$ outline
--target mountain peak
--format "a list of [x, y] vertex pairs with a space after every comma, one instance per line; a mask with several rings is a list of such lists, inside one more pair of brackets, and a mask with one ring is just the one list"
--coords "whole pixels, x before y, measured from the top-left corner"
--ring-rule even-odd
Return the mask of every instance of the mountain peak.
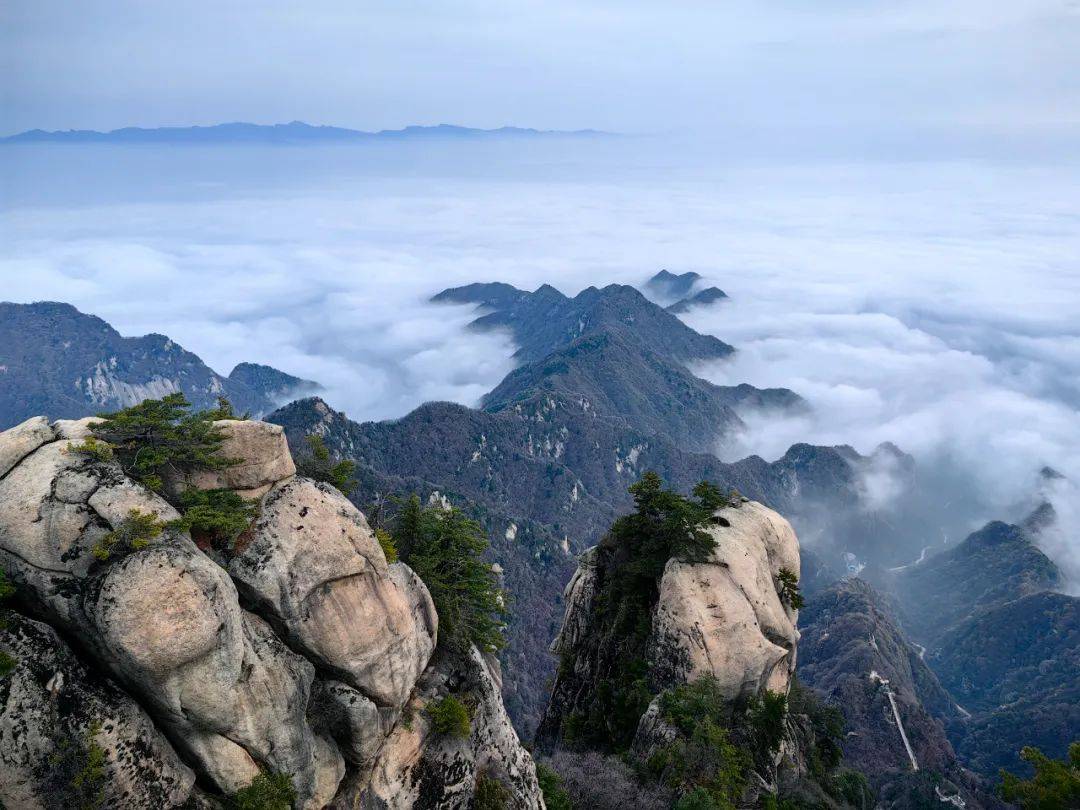
[[728, 298], [727, 294], [722, 290], [714, 286], [704, 289], [693, 295], [681, 299], [667, 308], [670, 312], [678, 314], [685, 312], [693, 307], [700, 306], [707, 306]]
[[697, 272], [689, 271], [677, 275], [663, 268], [644, 284], [649, 291], [661, 298], [669, 300], [679, 299], [688, 295], [694, 287], [702, 278]]
[[126, 338], [99, 317], [81, 312], [70, 304], [49, 301], [24, 304], [0, 302], [0, 367], [5, 368], [0, 393], [0, 429], [42, 412], [53, 418], [76, 418], [132, 405], [143, 400], [181, 391], [198, 409], [214, 406], [218, 396], [226, 396], [240, 412], [264, 413], [299, 391], [315, 390], [319, 386], [264, 365], [240, 364], [228, 378], [219, 375], [196, 356], [165, 335], [156, 333]]
[[627, 343], [648, 349], [677, 363], [724, 357], [735, 351], [732, 347], [712, 336], [700, 334], [689, 328], [676, 317], [651, 301], [633, 286], [611, 283], [602, 288], [588, 287], [570, 299], [550, 284], [544, 284], [531, 293], [523, 293], [510, 285], [489, 283], [448, 289], [433, 296], [432, 301], [485, 304], [495, 310], [473, 321], [472, 328], [483, 330], [502, 328], [512, 332], [519, 347], [516, 356], [527, 362], [537, 361], [573, 342], [587, 333], [605, 330], [619, 332]]
[[203, 126], [135, 127], [131, 126], [105, 131], [75, 129], [50, 131], [32, 129], [0, 139], [0, 143], [37, 143], [52, 142], [75, 143], [225, 143], [248, 142], [287, 143], [320, 142], [360, 142], [376, 139], [391, 140], [437, 138], [461, 139], [510, 137], [517, 138], [564, 138], [605, 137], [610, 133], [587, 129], [572, 131], [550, 130], [505, 126], [494, 129], [485, 129], [446, 124], [432, 126], [412, 125], [394, 130], [365, 131], [327, 125], [314, 125], [298, 120], [267, 125], [245, 122], [232, 122]]

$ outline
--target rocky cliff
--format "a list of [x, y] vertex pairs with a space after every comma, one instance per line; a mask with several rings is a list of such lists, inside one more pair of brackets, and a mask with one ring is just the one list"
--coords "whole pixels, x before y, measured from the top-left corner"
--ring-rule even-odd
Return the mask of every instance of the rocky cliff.
[[[226, 436], [224, 452], [240, 464], [168, 485], [232, 490], [258, 500], [257, 516], [227, 559], [195, 542], [188, 533], [169, 527], [151, 539], [102, 555], [102, 541], [136, 511], [165, 522], [178, 516], [170, 503], [126, 477], [118, 465], [73, 449], [88, 433], [90, 420], [49, 422], [39, 416], [0, 434], [0, 563], [16, 586], [16, 600], [0, 636], [0, 647], [15, 663], [0, 685], [0, 800], [10, 807], [51, 807], [66, 803], [95, 767], [104, 806], [143, 808], [216, 805], [266, 771], [291, 777], [299, 807], [468, 807], [479, 779], [498, 781], [515, 807], [543, 807], [531, 758], [518, 741], [501, 703], [499, 667], [477, 651], [457, 656], [437, 649], [438, 619], [425, 585], [403, 563], [389, 563], [362, 513], [332, 487], [297, 476], [280, 427], [242, 420], [217, 423]], [[468, 735], [437, 734], [424, 706], [453, 692], [472, 709]]]
[[[768, 690], [786, 692], [795, 666], [797, 641], [796, 611], [782, 600], [776, 582], [782, 568], [799, 575], [799, 550], [796, 535], [784, 518], [756, 502], [743, 499], [718, 511], [706, 532], [716, 543], [705, 560], [686, 561], [674, 558], [667, 562], [659, 581], [645, 648], [649, 683], [653, 693], [709, 675], [716, 679], [726, 699], [733, 700]], [[594, 629], [595, 600], [613, 575], [613, 562], [618, 551], [606, 540], [584, 553], [564, 595], [565, 613], [562, 629], [551, 647], [562, 662], [538, 736], [554, 741], [567, 718], [584, 710], [598, 685], [627, 662], [608, 659]]]
[[[493, 413], [448, 403], [429, 403], [398, 420], [375, 423], [353, 423], [318, 399], [299, 400], [267, 417], [285, 427], [295, 447], [302, 448], [306, 434], [320, 434], [336, 457], [356, 460], [361, 484], [352, 498], [365, 509], [386, 497], [416, 491], [439, 491], [480, 519], [493, 517], [492, 550], [517, 597], [511, 604], [510, 651], [521, 651], [507, 679], [515, 724], [524, 737], [532, 734], [546, 698], [545, 682], [555, 673], [545, 651], [561, 622], [561, 593], [573, 569], [573, 557], [598, 541], [616, 518], [634, 506], [628, 488], [648, 470], [655, 470], [676, 490], [687, 492], [703, 479], [739, 491], [791, 517], [797, 527], [801, 516], [836, 545], [825, 550], [829, 562], [839, 562], [839, 550], [851, 548], [864, 560], [910, 555], [893, 531], [860, 506], [858, 483], [862, 470], [887, 449], [864, 458], [848, 448], [797, 446], [772, 464], [756, 456], [728, 465], [712, 455], [683, 453], [665, 435], [632, 429], [622, 419], [597, 414], [588, 402], [553, 394]], [[858, 542], [855, 537], [873, 538], [874, 548]]]

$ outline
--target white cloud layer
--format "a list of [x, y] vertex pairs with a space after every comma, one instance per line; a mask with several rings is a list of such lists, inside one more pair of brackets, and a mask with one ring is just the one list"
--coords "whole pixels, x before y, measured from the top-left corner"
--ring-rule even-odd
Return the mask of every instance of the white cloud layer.
[[[506, 337], [466, 333], [467, 308], [431, 308], [425, 298], [443, 287], [479, 280], [504, 280], [530, 288], [547, 281], [571, 293], [590, 284], [637, 283], [660, 268], [698, 271], [731, 295], [730, 301], [685, 315], [688, 322], [737, 346], [736, 359], [699, 370], [715, 382], [791, 387], [814, 405], [813, 415], [792, 421], [751, 420], [751, 430], [726, 455], [754, 452], [775, 459], [793, 442], [847, 443], [864, 452], [887, 440], [914, 454], [924, 466], [961, 471], [974, 488], [966, 508], [979, 518], [1020, 518], [1038, 485], [1037, 471], [1047, 464], [1080, 483], [1080, 174], [1076, 167], [930, 163], [787, 166], [679, 165], [659, 151], [605, 163], [581, 154], [527, 150], [517, 157], [464, 146], [445, 153], [427, 147], [410, 158], [371, 152], [258, 150], [245, 153], [83, 151], [19, 157], [0, 232], [0, 298], [18, 301], [61, 299], [106, 319], [125, 334], [164, 332], [224, 373], [240, 360], [262, 362], [324, 383], [331, 403], [358, 419], [395, 418], [426, 399], [449, 399], [472, 404], [513, 366]], [[1074, 522], [1053, 544], [1057, 558], [1080, 575]], [[866, 480], [868, 496], [883, 503], [897, 496], [885, 471]], [[1076, 486], [1060, 483], [1052, 494], [1063, 516], [1077, 516]]]

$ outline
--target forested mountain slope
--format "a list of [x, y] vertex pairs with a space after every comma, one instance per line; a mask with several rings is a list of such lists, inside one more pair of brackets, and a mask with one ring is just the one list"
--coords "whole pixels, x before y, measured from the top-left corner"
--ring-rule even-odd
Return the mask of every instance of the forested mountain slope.
[[267, 367], [242, 362], [225, 378], [164, 335], [154, 334], [131, 338], [122, 336], [106, 322], [64, 303], [45, 302], [29, 304], [0, 303], [0, 430], [42, 413], [52, 418], [77, 418], [132, 405], [148, 398], [157, 398], [180, 391], [197, 407], [212, 407], [219, 396], [227, 397], [238, 411], [262, 415], [288, 399], [319, 390], [319, 385]]

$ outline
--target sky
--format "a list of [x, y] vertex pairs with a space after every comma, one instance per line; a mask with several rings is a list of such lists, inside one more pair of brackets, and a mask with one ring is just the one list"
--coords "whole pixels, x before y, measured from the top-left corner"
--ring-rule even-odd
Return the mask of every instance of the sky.
[[239, 120], [267, 123], [301, 120], [373, 130], [442, 122], [484, 127], [514, 125], [564, 129], [593, 128], [635, 133], [691, 130], [741, 142], [771, 139], [790, 146], [810, 142], [879, 143], [883, 149], [935, 140], [945, 146], [1069, 141], [1080, 131], [1080, 4], [1075, 0], [821, 0], [707, 0], [658, 3], [639, 0], [540, 0], [445, 2], [410, 0], [249, 0], [168, 2], [157, 0], [7, 0], [0, 5], [0, 135], [24, 130], [206, 124]]

